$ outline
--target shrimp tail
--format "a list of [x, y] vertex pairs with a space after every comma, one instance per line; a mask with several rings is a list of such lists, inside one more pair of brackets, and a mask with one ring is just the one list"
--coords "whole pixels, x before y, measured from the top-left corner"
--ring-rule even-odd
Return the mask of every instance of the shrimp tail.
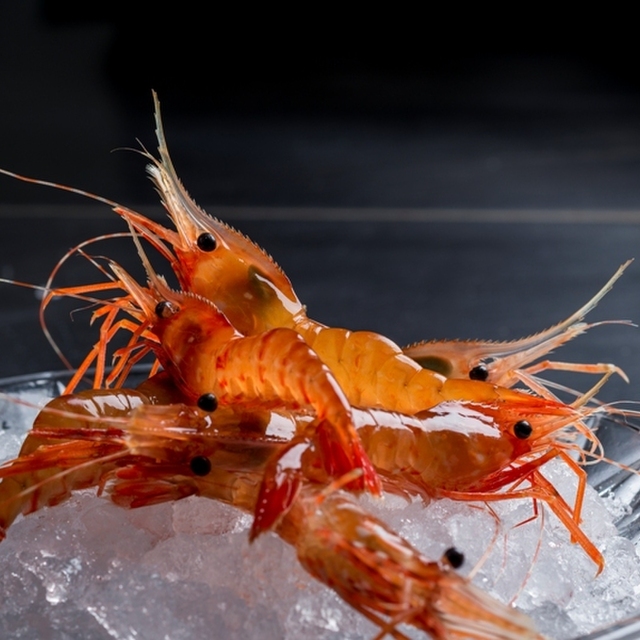
[[[354, 489], [367, 489], [376, 495], [380, 493], [380, 481], [359, 439], [352, 420], [351, 408], [347, 399], [331, 372], [297, 333], [288, 328], [278, 328], [256, 336], [245, 337], [230, 343], [218, 360], [228, 362], [228, 370], [218, 370], [219, 379], [229, 391], [239, 388], [238, 397], [246, 397], [249, 390], [247, 383], [242, 381], [243, 374], [254, 389], [259, 388], [263, 399], [267, 399], [267, 394], [290, 403], [310, 406], [315, 410], [319, 420], [317, 431], [318, 439], [328, 471], [331, 475], [340, 476], [356, 468], [362, 469], [362, 476], [354, 481]], [[237, 364], [242, 370], [236, 375]]]
[[360, 477], [354, 479], [347, 487], [353, 490], [364, 488], [376, 496], [380, 491], [380, 482], [378, 474], [362, 444], [359, 436], [350, 442], [350, 451], [346, 453], [344, 447], [340, 447], [335, 443], [334, 428], [324, 420], [316, 426], [316, 435], [318, 439], [320, 451], [322, 455], [325, 469], [332, 477], [338, 477], [352, 469], [361, 469]]
[[266, 466], [256, 502], [254, 518], [250, 533], [250, 542], [254, 540], [262, 533], [273, 529], [276, 525], [289, 510], [297, 497], [301, 488], [303, 479], [303, 457], [307, 456], [312, 449], [311, 443], [305, 439], [294, 438], [286, 447], [270, 460]]

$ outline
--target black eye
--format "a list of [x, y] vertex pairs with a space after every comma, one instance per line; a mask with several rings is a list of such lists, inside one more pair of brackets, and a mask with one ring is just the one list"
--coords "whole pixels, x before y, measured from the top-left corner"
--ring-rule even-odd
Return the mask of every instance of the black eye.
[[190, 468], [194, 475], [199, 476], [205, 476], [209, 474], [211, 470], [211, 463], [207, 457], [201, 456], [195, 456], [190, 462]]
[[210, 232], [204, 232], [198, 236], [197, 241], [197, 245], [201, 251], [206, 252], [211, 252], [215, 250], [217, 245], [215, 237]]
[[172, 303], [168, 301], [161, 301], [156, 305], [155, 310], [156, 315], [160, 318], [166, 319], [178, 312], [178, 307]]
[[469, 372], [469, 377], [471, 380], [486, 381], [489, 375], [489, 370], [485, 364], [479, 364], [471, 369]]
[[208, 412], [212, 412], [216, 410], [218, 405], [218, 401], [216, 396], [212, 393], [205, 393], [198, 398], [197, 402], [197, 406], [202, 410]]
[[531, 436], [533, 429], [530, 423], [526, 420], [522, 420], [517, 422], [514, 426], [514, 434], [517, 438], [525, 440]]
[[464, 554], [456, 549], [455, 547], [451, 547], [444, 552], [444, 559], [455, 569], [461, 567], [464, 562]]

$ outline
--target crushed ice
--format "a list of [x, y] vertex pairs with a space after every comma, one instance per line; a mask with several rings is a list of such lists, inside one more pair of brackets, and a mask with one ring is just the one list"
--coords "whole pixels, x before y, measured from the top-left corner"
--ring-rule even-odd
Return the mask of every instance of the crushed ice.
[[[333, 592], [309, 577], [296, 561], [293, 550], [270, 534], [250, 546], [246, 540], [251, 517], [225, 505], [198, 498], [134, 510], [122, 509], [86, 490], [61, 505], [16, 520], [0, 548], [0, 637], [99, 640], [225, 638], [310, 638], [365, 640], [376, 634], [373, 624], [347, 606]], [[632, 543], [616, 534], [613, 518], [626, 510], [613, 495], [602, 499], [590, 488], [585, 499], [583, 529], [605, 555], [606, 566], [601, 576], [579, 546], [570, 544], [567, 531], [548, 510], [535, 519], [531, 500], [496, 502], [488, 506], [443, 500], [425, 506], [418, 499], [408, 503], [392, 495], [382, 502], [363, 497], [368, 507], [426, 555], [436, 560], [452, 544], [465, 553], [464, 573], [474, 572], [474, 582], [502, 601], [512, 602], [535, 619], [540, 631], [558, 640], [573, 638], [640, 610], [640, 560]], [[25, 410], [4, 407], [0, 411], [12, 428], [0, 430], [0, 458], [15, 456], [32, 414]], [[575, 487], [575, 476], [559, 461], [546, 465], [544, 473], [556, 486]], [[412, 638], [425, 637], [415, 630], [402, 628]]]

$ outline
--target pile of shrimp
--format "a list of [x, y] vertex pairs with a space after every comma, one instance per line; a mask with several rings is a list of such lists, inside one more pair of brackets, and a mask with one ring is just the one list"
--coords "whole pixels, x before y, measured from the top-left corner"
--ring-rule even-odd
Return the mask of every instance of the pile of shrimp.
[[[168, 153], [157, 98], [154, 94], [158, 158], [143, 148], [150, 176], [174, 227], [169, 228], [118, 204], [78, 190], [0, 171], [19, 179], [73, 191], [109, 204], [124, 221], [146, 272], [146, 282], [138, 282], [120, 264], [88, 257], [89, 240], [68, 253], [57, 266], [43, 291], [41, 317], [54, 297], [67, 296], [95, 304], [92, 321], [99, 324], [99, 337], [71, 379], [64, 393], [41, 410], [17, 457], [0, 466], [0, 537], [18, 516], [65, 501], [75, 490], [94, 487], [122, 507], [133, 508], [197, 495], [226, 503], [253, 515], [250, 538], [274, 534], [293, 547], [302, 566], [378, 627], [377, 637], [407, 638], [401, 627], [409, 624], [436, 639], [542, 639], [527, 616], [493, 599], [456, 572], [464, 560], [463, 549], [442, 549], [442, 557], [430, 560], [363, 507], [358, 494], [380, 496], [385, 492], [431, 501], [443, 498], [482, 503], [519, 499], [531, 502], [533, 519], [542, 504], [560, 520], [570, 537], [594, 563], [594, 574], [603, 570], [603, 556], [579, 525], [586, 484], [585, 463], [604, 458], [590, 421], [596, 414], [613, 410], [596, 402], [594, 396], [611, 375], [626, 376], [615, 364], [583, 365], [546, 360], [547, 353], [596, 325], [583, 320], [626, 269], [626, 262], [589, 302], [566, 320], [538, 334], [511, 343], [427, 341], [403, 347], [374, 332], [328, 327], [309, 318], [288, 277], [258, 245], [196, 206], [178, 178]], [[539, 374], [552, 369], [580, 371], [598, 376], [594, 386], [568, 403], [559, 400], [556, 388]], [[65, 288], [55, 288], [52, 278], [74, 252], [87, 256], [99, 270], [100, 282]], [[568, 503], [542, 472], [543, 464], [557, 459], [577, 477], [576, 499]], [[135, 389], [126, 387], [133, 367], [147, 356], [152, 362], [148, 379]], [[159, 252], [179, 287], [174, 290], [152, 266], [147, 252]], [[124, 347], [110, 347], [117, 334], [126, 335]], [[78, 390], [90, 375], [91, 389]]]

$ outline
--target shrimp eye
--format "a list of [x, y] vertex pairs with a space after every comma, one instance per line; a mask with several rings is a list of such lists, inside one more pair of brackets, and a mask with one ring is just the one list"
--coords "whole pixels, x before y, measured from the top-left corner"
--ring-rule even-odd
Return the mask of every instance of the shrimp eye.
[[197, 245], [200, 250], [204, 252], [211, 252], [216, 249], [217, 243], [214, 235], [208, 232], [204, 232], [198, 236], [197, 241]]
[[472, 368], [469, 372], [469, 376], [470, 380], [485, 381], [488, 379], [489, 374], [489, 370], [485, 364], [479, 364]]
[[213, 412], [217, 409], [218, 403], [217, 397], [212, 393], [205, 393], [198, 398], [197, 402], [197, 406], [202, 410], [208, 412]]
[[178, 312], [178, 307], [172, 303], [166, 300], [158, 303], [155, 308], [155, 313], [159, 318], [166, 319], [172, 316]]
[[461, 567], [464, 562], [464, 554], [456, 549], [455, 547], [451, 547], [446, 550], [443, 555], [443, 558], [450, 564], [452, 568], [457, 569]]
[[523, 440], [528, 438], [531, 436], [533, 429], [530, 423], [526, 420], [522, 420], [517, 422], [514, 426], [514, 433], [516, 437]]
[[192, 472], [197, 476], [205, 476], [209, 474], [211, 470], [211, 464], [210, 460], [206, 457], [202, 456], [197, 456], [192, 458], [189, 465]]

